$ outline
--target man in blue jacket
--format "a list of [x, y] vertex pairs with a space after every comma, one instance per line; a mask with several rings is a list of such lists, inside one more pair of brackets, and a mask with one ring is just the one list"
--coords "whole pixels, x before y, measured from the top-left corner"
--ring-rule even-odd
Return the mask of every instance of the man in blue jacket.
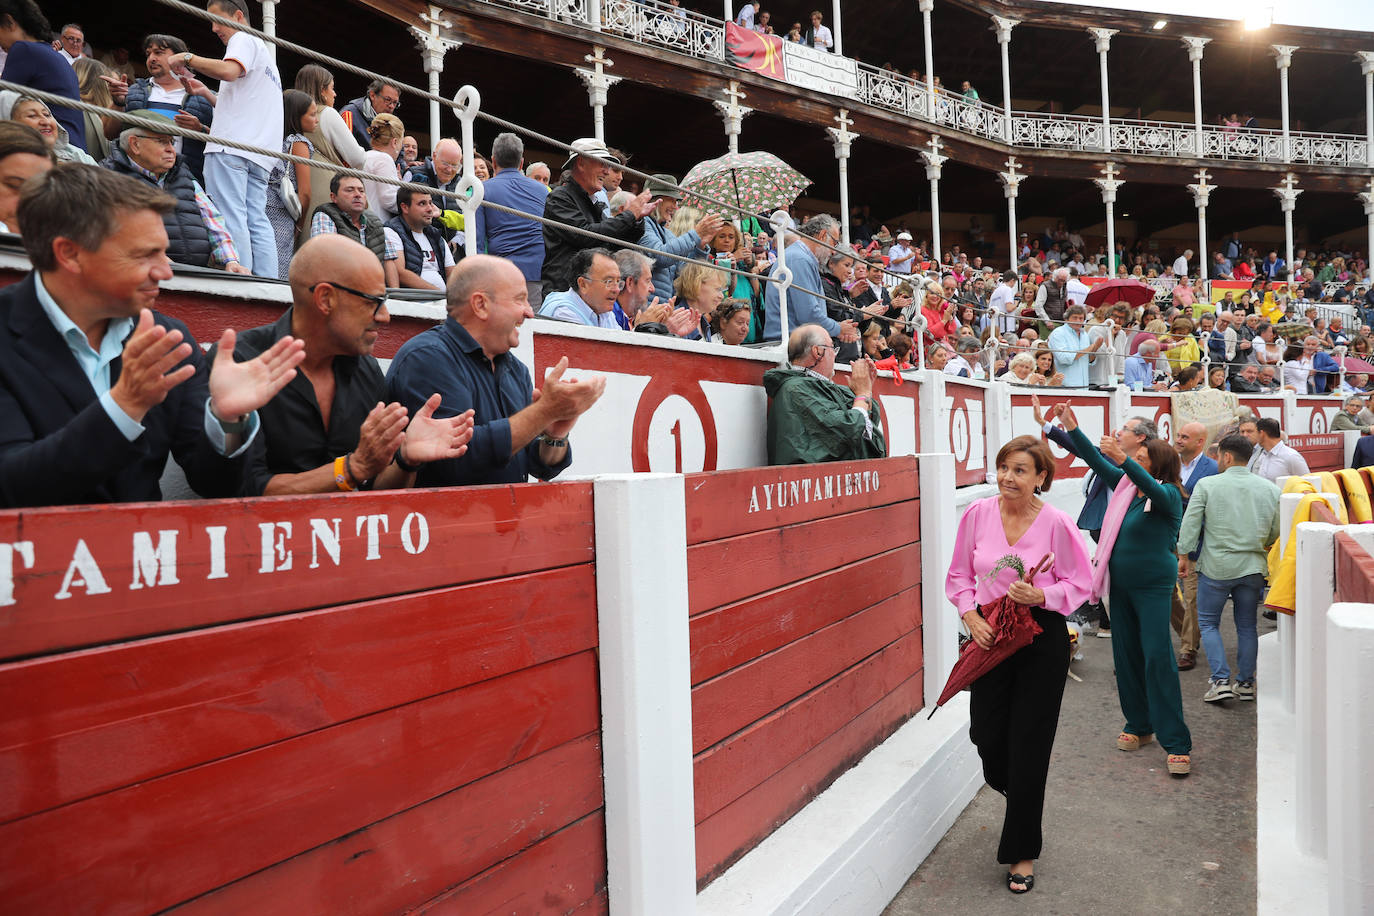
[[674, 283], [682, 262], [669, 255], [702, 259], [707, 256], [709, 243], [725, 223], [718, 215], [706, 215], [694, 227], [679, 236], [674, 236], [666, 227], [676, 212], [683, 194], [672, 175], [659, 174], [650, 176], [647, 182], [647, 190], [654, 205], [654, 211], [643, 220], [644, 231], [639, 244], [664, 253], [651, 256], [654, 295], [667, 302], [673, 295]]
[[[787, 231], [791, 241], [785, 247], [786, 266], [792, 275], [792, 284], [788, 291], [788, 332], [804, 324], [816, 324], [825, 329], [836, 343], [858, 341], [857, 321], [853, 320], [836, 321], [828, 316], [822, 292], [819, 257], [828, 257], [829, 249], [839, 244], [841, 227], [835, 218], [826, 214], [820, 214], [807, 220], [800, 229], [800, 238], [794, 230]], [[765, 294], [765, 340], [781, 339], [781, 302], [778, 284], [769, 282]]]
[[[525, 278], [531, 307], [537, 311], [542, 303], [542, 286], [540, 279], [545, 250], [542, 224], [535, 220], [484, 207], [485, 217], [478, 248], [486, 253], [506, 258], [517, 266]], [[497, 136], [493, 142], [491, 159], [495, 174], [483, 184], [484, 200], [542, 218], [549, 191], [546, 186], [523, 173], [523, 141], [515, 133], [505, 132]]]
[[[1176, 590], [1172, 608], [1171, 625], [1180, 637], [1180, 652], [1177, 663], [1180, 670], [1188, 670], [1196, 666], [1196, 655], [1200, 642], [1200, 633], [1197, 612], [1197, 573], [1195, 564], [1201, 544], [1187, 556], [1192, 561], [1186, 574], [1179, 577], [1182, 595], [1181, 601]], [[1208, 432], [1201, 422], [1190, 422], [1179, 428], [1175, 437], [1175, 448], [1179, 454], [1181, 465], [1180, 477], [1183, 482], [1185, 511], [1188, 498], [1200, 480], [1219, 473], [1217, 462], [1205, 454]]]
[[[185, 84], [171, 73], [169, 60], [188, 51], [186, 44], [178, 37], [166, 34], [152, 34], [145, 37], [143, 45], [149, 77], [136, 80], [123, 89], [125, 111], [148, 110], [161, 114], [179, 126], [191, 130], [208, 132], [213, 122], [216, 97], [199, 79], [187, 76]], [[204, 183], [204, 142], [177, 137], [175, 143], [179, 154], [198, 182]], [[120, 86], [113, 86], [112, 91], [118, 101]]]

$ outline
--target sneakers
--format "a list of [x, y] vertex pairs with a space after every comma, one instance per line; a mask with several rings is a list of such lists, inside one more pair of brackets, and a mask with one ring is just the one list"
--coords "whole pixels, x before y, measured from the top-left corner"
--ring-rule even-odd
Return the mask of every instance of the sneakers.
[[1233, 692], [1236, 698], [1243, 701], [1254, 701], [1255, 697], [1255, 693], [1253, 681], [1237, 681], [1234, 686]]
[[1111, 630], [1110, 626], [1099, 626], [1095, 635], [1098, 638], [1111, 638]]
[[[1215, 703], [1236, 698], [1236, 694], [1229, 679], [1211, 679], [1209, 683], [1209, 688], [1203, 698], [1204, 702]], [[1253, 687], [1250, 691], [1253, 700]]]

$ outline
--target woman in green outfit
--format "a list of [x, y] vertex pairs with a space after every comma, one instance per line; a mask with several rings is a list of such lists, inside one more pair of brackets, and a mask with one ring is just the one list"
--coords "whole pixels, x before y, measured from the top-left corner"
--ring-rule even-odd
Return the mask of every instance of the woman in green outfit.
[[1104, 436], [1096, 448], [1079, 429], [1072, 409], [1066, 402], [1057, 409], [1074, 450], [1113, 490], [1104, 522], [1094, 563], [1094, 598], [1108, 593], [1112, 618], [1113, 650], [1119, 698], [1126, 723], [1116, 742], [1120, 750], [1133, 751], [1157, 738], [1168, 754], [1167, 767], [1170, 773], [1182, 777], [1190, 771], [1191, 736], [1183, 717], [1181, 694], [1170, 629], [1171, 602], [1178, 571], [1176, 544], [1183, 512], [1180, 461], [1175, 450], [1162, 439], [1148, 439], [1135, 456], [1127, 456], [1114, 436]]

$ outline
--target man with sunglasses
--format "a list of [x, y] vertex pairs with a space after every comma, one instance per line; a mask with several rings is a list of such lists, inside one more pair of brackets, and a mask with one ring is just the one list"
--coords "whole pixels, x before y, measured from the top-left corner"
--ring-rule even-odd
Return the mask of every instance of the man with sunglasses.
[[289, 276], [293, 305], [274, 323], [241, 333], [234, 351], [236, 360], [250, 360], [288, 336], [305, 342], [305, 359], [296, 375], [259, 413], [263, 427], [245, 468], [243, 495], [279, 495], [409, 487], [414, 483], [416, 472], [428, 462], [462, 456], [472, 435], [472, 411], [439, 420], [433, 416], [441, 401], [436, 393], [410, 418], [400, 403], [384, 403], [385, 379], [372, 350], [381, 328], [389, 322], [382, 268], [360, 244], [340, 235], [325, 235], [308, 240], [293, 257]]
[[591, 248], [574, 252], [570, 266], [573, 276], [573, 284], [570, 289], [546, 296], [539, 311], [541, 316], [583, 325], [613, 329], [621, 329], [613, 310], [624, 284], [618, 264], [610, 252], [603, 248]]

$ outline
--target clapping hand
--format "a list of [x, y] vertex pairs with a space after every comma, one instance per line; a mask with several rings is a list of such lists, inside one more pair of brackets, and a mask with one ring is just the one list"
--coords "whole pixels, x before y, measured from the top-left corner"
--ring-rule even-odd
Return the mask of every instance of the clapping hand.
[[442, 402], [441, 396], [435, 392], [408, 422], [399, 448], [401, 458], [407, 466], [460, 457], [466, 452], [474, 431], [474, 411], [470, 409], [456, 416], [436, 420], [433, 415]]
[[532, 400], [542, 404], [550, 413], [553, 421], [545, 427], [544, 434], [556, 438], [565, 438], [579, 417], [597, 401], [604, 391], [606, 384], [604, 375], [585, 380], [563, 379], [569, 364], [566, 355], [547, 373], [542, 388], [534, 390]]
[[669, 330], [674, 336], [685, 337], [699, 329], [702, 315], [698, 310], [688, 307], [674, 309], [667, 317], [665, 323]]
[[267, 404], [296, 374], [296, 368], [305, 358], [304, 341], [288, 336], [281, 338], [271, 348], [252, 360], [237, 363], [233, 358], [236, 335], [232, 329], [226, 329], [220, 339], [208, 383], [213, 413], [223, 421], [233, 422]]

